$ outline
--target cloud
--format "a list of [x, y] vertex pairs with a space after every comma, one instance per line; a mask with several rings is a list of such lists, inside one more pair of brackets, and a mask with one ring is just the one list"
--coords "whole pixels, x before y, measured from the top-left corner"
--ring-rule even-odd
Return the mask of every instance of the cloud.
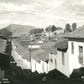
[[[60, 6], [63, 2], [63, 0], [58, 0], [60, 1], [56, 0], [49, 0], [51, 1], [47, 0], [23, 0], [19, 1], [21, 0], [13, 0], [15, 1], [12, 0], [12, 3], [11, 1], [10, 3], [11, 0], [7, 0], [9, 1], [8, 3], [4, 2], [0, 2], [0, 11], [7, 11], [12, 12], [10, 11], [17, 12], [21, 12], [25, 11], [23, 12], [33, 11], [31, 10], [35, 11], [36, 9], [37, 12], [42, 11], [42, 12], [48, 10], [52, 8], [56, 8]], [[20, 1], [18, 2], [22, 4], [17, 4], [13, 3], [14, 2], [17, 1], [17, 2]], [[28, 3], [23, 4], [20, 2], [25, 1]], [[5, 1], [6, 0], [4, 0], [4, 1]]]
[[[42, 26], [52, 24], [58, 24], [62, 25], [63, 23], [63, 25], [68, 22], [83, 22], [84, 20], [83, 21], [84, 17], [83, 18], [84, 14], [84, 0], [73, 0], [75, 1], [71, 0], [2, 0], [0, 3], [0, 18], [1, 16], [4, 20], [7, 19], [5, 20], [9, 19], [13, 19], [13, 22], [16, 23], [21, 23], [28, 24], [28, 23], [33, 25]], [[6, 17], [5, 15], [6, 13]]]
[[21, 12], [26, 11], [32, 7], [25, 5], [16, 5], [12, 3], [6, 3], [2, 2], [4, 3], [0, 3], [0, 12], [5, 12], [3, 11], [12, 12], [12, 11], [15, 12]]

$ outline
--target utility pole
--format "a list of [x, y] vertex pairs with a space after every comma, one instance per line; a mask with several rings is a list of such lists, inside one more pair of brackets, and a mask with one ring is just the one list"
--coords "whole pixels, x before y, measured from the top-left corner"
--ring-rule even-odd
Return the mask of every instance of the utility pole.
[[28, 47], [30, 59], [30, 68], [32, 71], [32, 67], [31, 58], [31, 49], [32, 45], [29, 45]]

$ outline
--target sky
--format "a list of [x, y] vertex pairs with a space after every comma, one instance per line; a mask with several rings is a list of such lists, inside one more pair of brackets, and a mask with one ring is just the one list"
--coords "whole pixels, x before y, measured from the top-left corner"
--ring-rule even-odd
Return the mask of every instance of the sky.
[[64, 28], [66, 23], [68, 23], [73, 24], [71, 23], [76, 22], [78, 25], [79, 26], [84, 24], [84, 0], [0, 0], [0, 28], [9, 24], [15, 24], [30, 25], [42, 28], [44, 28], [50, 25], [54, 25], [59, 26]]

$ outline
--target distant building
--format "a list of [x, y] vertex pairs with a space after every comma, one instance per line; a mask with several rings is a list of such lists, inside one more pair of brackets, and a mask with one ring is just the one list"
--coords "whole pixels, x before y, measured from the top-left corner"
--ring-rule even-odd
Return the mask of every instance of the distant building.
[[35, 49], [39, 49], [40, 47], [40, 45], [35, 45], [37, 44], [33, 45], [29, 45], [28, 48]]
[[59, 29], [55, 31], [52, 33], [57, 34], [64, 33], [64, 30], [63, 29]]
[[51, 36], [56, 37], [57, 34], [64, 33], [64, 30], [60, 28], [56, 30], [53, 32], [51, 31], [45, 32], [46, 37], [47, 36]]

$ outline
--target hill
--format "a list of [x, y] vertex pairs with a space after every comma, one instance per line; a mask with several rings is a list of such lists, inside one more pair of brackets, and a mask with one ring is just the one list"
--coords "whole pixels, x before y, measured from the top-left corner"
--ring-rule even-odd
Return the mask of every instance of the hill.
[[[12, 37], [20, 37], [22, 35], [28, 35], [30, 30], [33, 29], [37, 28], [36, 27], [27, 25], [21, 25], [15, 24], [11, 24], [6, 27], [2, 29], [1, 30], [5, 29], [11, 32], [12, 32]], [[5, 31], [4, 30], [4, 32], [5, 32]]]

